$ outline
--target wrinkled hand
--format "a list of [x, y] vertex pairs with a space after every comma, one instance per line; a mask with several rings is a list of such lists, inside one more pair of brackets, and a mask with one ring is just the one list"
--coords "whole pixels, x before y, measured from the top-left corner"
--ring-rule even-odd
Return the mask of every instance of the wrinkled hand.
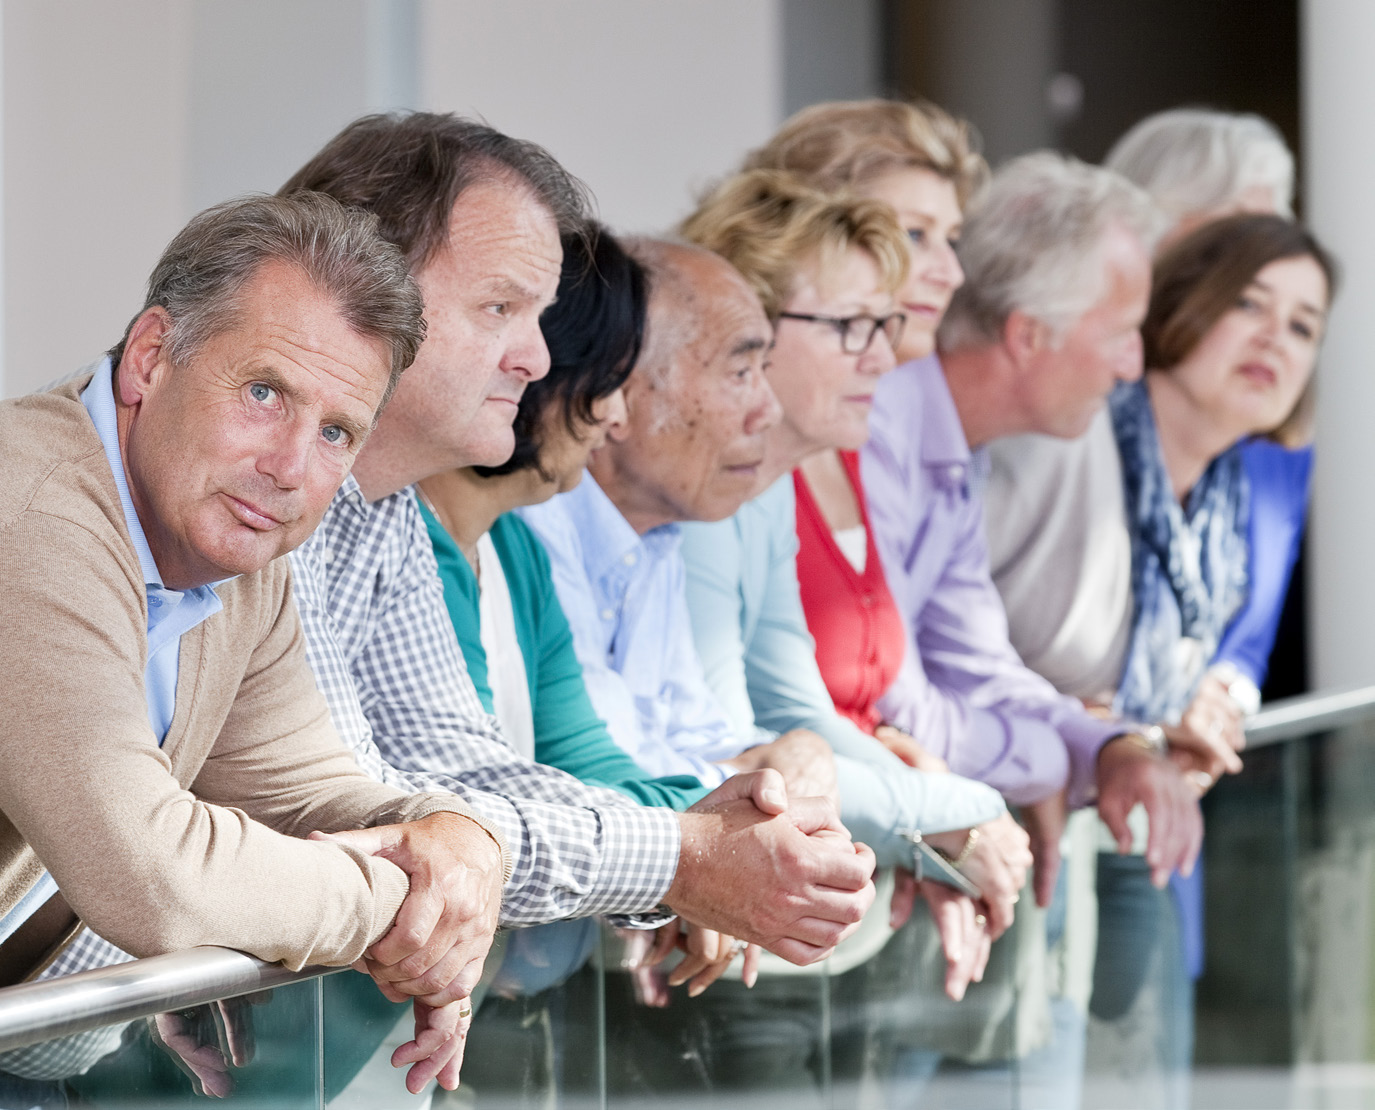
[[924, 772], [933, 773], [949, 773], [949, 767], [945, 760], [928, 752], [907, 733], [891, 725], [883, 724], [876, 728], [874, 734], [875, 738], [906, 764]]
[[833, 751], [823, 738], [809, 730], [798, 729], [787, 732], [772, 742], [750, 748], [725, 764], [738, 773], [770, 768], [779, 772], [784, 778], [789, 795], [793, 797], [825, 797], [838, 809], [838, 792]]
[[465, 1016], [459, 1013], [467, 1004], [458, 1000], [441, 1007], [433, 1007], [416, 998], [414, 1002], [415, 1038], [400, 1046], [393, 1052], [390, 1062], [396, 1069], [410, 1065], [406, 1078], [407, 1091], [418, 1095], [431, 1080], [437, 1080], [440, 1086], [448, 1090], [457, 1089], [467, 1036], [474, 1016], [470, 1009]]
[[1154, 886], [1162, 889], [1175, 869], [1186, 875], [1192, 872], [1202, 841], [1202, 819], [1195, 793], [1175, 764], [1120, 736], [1108, 741], [1099, 751], [1097, 769], [1099, 814], [1116, 840], [1120, 853], [1130, 852], [1133, 838], [1126, 817], [1137, 803], [1143, 804], [1150, 824], [1146, 857]]
[[945, 992], [954, 1001], [962, 1000], [970, 982], [981, 981], [988, 961], [992, 939], [981, 920], [980, 907], [967, 896], [941, 883], [928, 881], [920, 884], [920, 891], [927, 904], [939, 934], [947, 964], [945, 982]]
[[1242, 710], [1217, 677], [1209, 674], [1202, 679], [1193, 699], [1182, 715], [1178, 724], [1163, 726], [1169, 743], [1171, 758], [1202, 794], [1225, 773], [1238, 774], [1243, 763], [1237, 754], [1245, 745]]
[[149, 1024], [153, 1040], [167, 1051], [175, 1063], [191, 1080], [196, 1093], [208, 1097], [228, 1097], [235, 1089], [230, 1067], [243, 1067], [252, 1060], [256, 1047], [251, 1007], [267, 1002], [273, 996], [270, 990], [236, 998], [219, 1000], [203, 1006], [155, 1015]]
[[[978, 887], [983, 899], [990, 939], [996, 940], [1011, 925], [1016, 904], [1032, 863], [1028, 834], [1007, 813], [995, 820], [979, 826], [979, 835], [970, 854], [960, 866], [960, 871]], [[928, 841], [949, 856], [957, 856], [966, 842], [968, 830], [927, 836]]]
[[874, 854], [866, 845], [853, 844], [830, 803], [818, 798], [788, 799], [781, 776], [772, 769], [734, 776], [679, 817], [683, 836], [678, 870], [664, 901], [688, 921], [761, 945], [793, 963], [806, 964], [825, 958], [843, 938], [851, 934], [874, 899]]
[[[697, 997], [721, 976], [733, 961], [738, 952], [734, 937], [696, 925], [681, 918], [656, 930], [654, 942], [642, 961], [647, 966], [659, 965], [674, 950], [682, 951], [685, 958], [668, 973], [667, 986], [674, 987], [687, 983], [689, 997]], [[760, 948], [756, 945], [747, 945], [744, 949], [743, 981], [747, 987], [753, 987], [757, 979]]]
[[1034, 861], [1033, 888], [1037, 905], [1044, 909], [1049, 905], [1054, 892], [1061, 862], [1060, 844], [1067, 822], [1067, 794], [1062, 790], [1041, 801], [1020, 807], [1019, 813], [1030, 840], [1030, 848]]
[[354, 831], [310, 834], [312, 839], [329, 840], [390, 861], [407, 874], [411, 885], [391, 929], [370, 947], [359, 968], [372, 976], [387, 999], [399, 1002], [412, 995], [438, 1010], [455, 1000], [466, 997], [477, 984], [497, 926], [504, 875], [499, 847], [478, 824], [456, 813], [439, 812], [418, 821]]

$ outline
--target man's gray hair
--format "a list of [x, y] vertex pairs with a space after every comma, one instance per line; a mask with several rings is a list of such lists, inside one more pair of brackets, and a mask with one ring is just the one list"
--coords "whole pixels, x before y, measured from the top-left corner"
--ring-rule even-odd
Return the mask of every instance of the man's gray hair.
[[1295, 172], [1293, 156], [1277, 128], [1259, 115], [1186, 108], [1161, 112], [1144, 119], [1119, 138], [1103, 164], [1146, 190], [1174, 224], [1190, 216], [1229, 209], [1246, 189], [1259, 187], [1269, 191], [1276, 213], [1291, 219]]
[[[402, 371], [412, 363], [424, 338], [423, 298], [400, 249], [380, 236], [376, 217], [344, 206], [321, 193], [300, 193], [287, 197], [251, 196], [225, 202], [200, 213], [170, 242], [150, 276], [145, 303], [139, 314], [159, 305], [173, 321], [164, 346], [171, 365], [184, 367], [209, 340], [237, 325], [241, 308], [239, 294], [267, 262], [279, 261], [295, 267], [322, 293], [330, 298], [344, 320], [359, 335], [384, 342], [391, 352], [391, 371], [384, 398], [389, 397]], [[129, 329], [110, 354], [117, 368], [129, 335]]]
[[1057, 340], [1100, 298], [1103, 287], [1103, 243], [1108, 231], [1117, 226], [1138, 237], [1149, 254], [1161, 234], [1163, 218], [1146, 194], [1116, 174], [1049, 151], [1014, 158], [998, 171], [969, 214], [957, 249], [966, 280], [955, 294], [940, 330], [939, 344], [945, 350], [997, 342], [1011, 313], [1016, 309], [1048, 324]]

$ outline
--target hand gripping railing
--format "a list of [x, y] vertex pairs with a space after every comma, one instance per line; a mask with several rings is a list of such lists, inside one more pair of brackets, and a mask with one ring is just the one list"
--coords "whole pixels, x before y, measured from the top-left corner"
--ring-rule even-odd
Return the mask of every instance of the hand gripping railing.
[[0, 989], [0, 1051], [6, 1051], [112, 1024], [288, 984], [339, 971], [344, 968], [307, 967], [297, 972], [230, 949], [206, 946], [87, 971], [55, 979]]

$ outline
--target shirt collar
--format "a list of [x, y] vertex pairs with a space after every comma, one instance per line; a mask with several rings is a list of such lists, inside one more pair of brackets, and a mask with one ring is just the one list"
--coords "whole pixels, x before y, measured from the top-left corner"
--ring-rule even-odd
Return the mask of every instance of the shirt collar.
[[82, 391], [80, 397], [92, 420], [100, 440], [115, 483], [126, 523], [146, 584], [163, 589], [163, 582], [135, 509], [125, 476], [118, 436], [116, 409], [113, 393], [113, 368], [110, 356], [105, 356], [96, 367], [92, 380]]
[[613, 571], [636, 564], [643, 552], [656, 559], [676, 546], [680, 538], [680, 526], [675, 523], [661, 525], [640, 536], [589, 473], [585, 471], [581, 482], [572, 490], [562, 495], [569, 519], [578, 535], [584, 537], [582, 545], [584, 568], [591, 581], [600, 581]]

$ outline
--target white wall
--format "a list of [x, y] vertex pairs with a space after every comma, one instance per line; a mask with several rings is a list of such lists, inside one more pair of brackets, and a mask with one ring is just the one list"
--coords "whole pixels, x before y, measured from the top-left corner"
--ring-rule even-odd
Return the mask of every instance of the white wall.
[[4, 387], [8, 396], [23, 392], [77, 368], [117, 340], [140, 302], [143, 283], [164, 242], [184, 223], [185, 170], [182, 154], [187, 123], [185, 90], [189, 53], [189, 10], [181, 0], [123, 0], [116, 6], [101, 0], [6, 0], [3, 11], [3, 149]]
[[[245, 191], [271, 191], [347, 121], [366, 111], [407, 106], [478, 113], [500, 129], [544, 144], [593, 189], [605, 220], [621, 230], [661, 231], [686, 214], [697, 192], [730, 169], [781, 122], [785, 95], [850, 96], [877, 88], [876, 1], [856, 0], [857, 8], [810, 0], [695, 0], [683, 4], [634, 0], [55, 0], [0, 0], [3, 126], [0, 130], [0, 395], [15, 396], [75, 369], [111, 345], [140, 305], [146, 276], [167, 241], [198, 209]], [[785, 41], [792, 71], [782, 70]]]
[[782, 99], [780, 0], [694, 0], [691, 4], [636, 0], [421, 0], [421, 100], [424, 107], [478, 114], [503, 131], [541, 143], [592, 188], [605, 221], [622, 231], [661, 231], [686, 214], [696, 191], [732, 168], [746, 150], [767, 138], [780, 119]]
[[1315, 687], [1375, 683], [1375, 503], [1370, 490], [1375, 473], [1375, 315], [1375, 207], [1370, 198], [1375, 175], [1375, 143], [1370, 142], [1367, 105], [1375, 104], [1375, 69], [1371, 64], [1371, 44], [1375, 42], [1375, 5], [1364, 0], [1306, 0], [1303, 11], [1304, 197], [1307, 217], [1317, 233], [1340, 257], [1344, 276], [1319, 365], [1318, 441], [1310, 554], [1311, 635]]

